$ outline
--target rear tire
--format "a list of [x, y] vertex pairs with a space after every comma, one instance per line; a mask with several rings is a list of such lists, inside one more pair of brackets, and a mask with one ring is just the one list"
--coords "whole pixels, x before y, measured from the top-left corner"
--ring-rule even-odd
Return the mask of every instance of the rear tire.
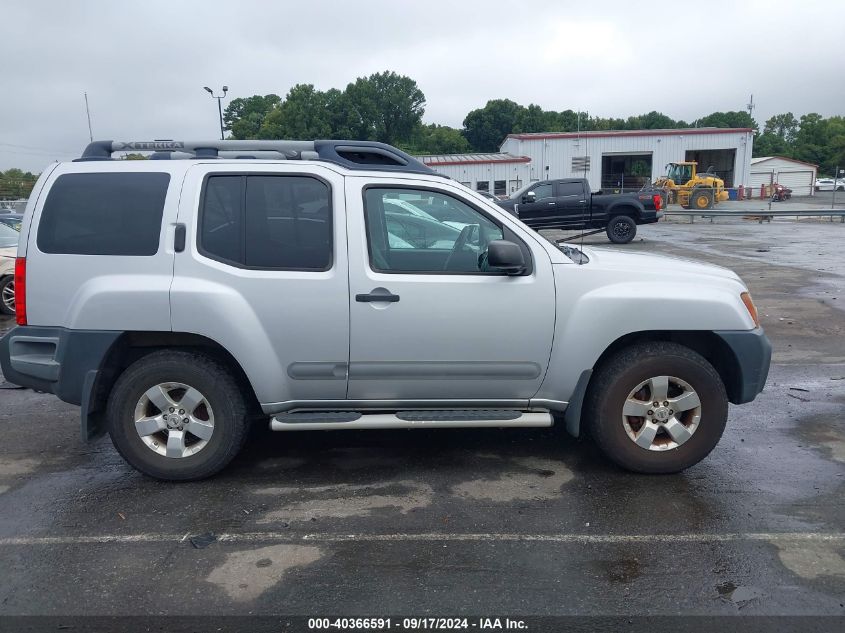
[[626, 244], [632, 241], [636, 235], [637, 229], [636, 224], [632, 218], [628, 216], [621, 215], [611, 218], [606, 229], [607, 236], [610, 241], [616, 244]]
[[107, 407], [107, 427], [114, 446], [129, 464], [144, 474], [158, 479], [174, 481], [198, 480], [215, 474], [224, 468], [240, 450], [247, 436], [247, 408], [237, 380], [228, 368], [206, 354], [176, 350], [161, 350], [145, 356], [126, 369], [116, 382], [109, 397]]
[[0, 279], [0, 314], [8, 315], [12, 316], [15, 315], [14, 292], [14, 276], [7, 276]]
[[[725, 387], [719, 375], [710, 363], [696, 352], [675, 343], [654, 342], [635, 345], [620, 351], [603, 364], [593, 376], [585, 402], [585, 421], [597, 445], [609, 459], [625, 469], [642, 473], [675, 473], [695, 465], [710, 453], [721, 437], [727, 421], [728, 403]], [[657, 394], [662, 377], [666, 379], [666, 395]], [[642, 417], [627, 415], [622, 412], [638, 411], [642, 408]], [[658, 407], [650, 401], [659, 397]], [[689, 406], [697, 400], [699, 407]]]

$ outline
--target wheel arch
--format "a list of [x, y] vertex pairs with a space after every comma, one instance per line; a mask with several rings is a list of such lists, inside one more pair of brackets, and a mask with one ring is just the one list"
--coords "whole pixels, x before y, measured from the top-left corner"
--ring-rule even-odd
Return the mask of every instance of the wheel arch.
[[724, 385], [730, 402], [737, 404], [743, 402], [743, 383], [736, 357], [733, 351], [726, 341], [713, 331], [686, 331], [659, 330], [631, 332], [621, 336], [608, 345], [598, 358], [592, 368], [586, 370], [582, 373], [564, 416], [567, 431], [576, 437], [580, 435], [582, 419], [582, 405], [592, 385], [597, 371], [611, 358], [622, 350], [637, 344], [653, 342], [674, 342], [690, 349], [701, 355], [711, 364], [719, 375]]
[[90, 440], [105, 433], [105, 422], [104, 417], [107, 400], [113, 386], [122, 373], [132, 364], [150, 353], [164, 349], [194, 350], [210, 356], [230, 369], [244, 394], [250, 413], [258, 415], [261, 409], [253, 387], [244, 370], [232, 354], [224, 346], [210, 338], [195, 333], [160, 331], [132, 331], [122, 333], [110, 347], [104, 356], [95, 377], [86, 382], [85, 391], [82, 395], [81, 425], [83, 439]]

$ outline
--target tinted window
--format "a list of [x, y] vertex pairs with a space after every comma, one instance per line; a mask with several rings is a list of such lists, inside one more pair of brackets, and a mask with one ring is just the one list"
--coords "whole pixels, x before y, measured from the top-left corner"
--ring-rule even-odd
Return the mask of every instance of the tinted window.
[[577, 196], [583, 194], [583, 187], [582, 183], [568, 183], [564, 182], [559, 184], [560, 196]]
[[544, 183], [538, 185], [530, 190], [535, 193], [535, 200], [541, 200], [541, 199], [553, 197], [553, 187], [551, 183]]
[[299, 176], [238, 176], [223, 175], [208, 177], [204, 195], [200, 233], [200, 245], [205, 254], [236, 264], [256, 268], [311, 270], [327, 270], [331, 265], [332, 250], [330, 192], [328, 185], [314, 178]]
[[167, 173], [86, 173], [82, 174], [66, 174], [58, 177], [51, 188], [42, 210], [37, 239], [38, 248], [44, 253], [63, 254], [152, 256], [158, 251], [163, 210], [170, 177]]
[[[370, 188], [365, 191], [365, 212], [371, 267], [376, 271], [401, 273], [414, 272], [434, 272], [466, 273], [497, 272], [487, 265], [487, 246], [490, 241], [502, 239], [502, 229], [488, 217], [458, 199], [435, 191]], [[418, 215], [396, 210], [395, 199], [401, 197], [406, 204], [412, 204], [407, 198], [414, 199], [413, 205], [425, 205], [427, 209], [450, 209], [449, 216], [457, 219], [440, 219], [435, 213]]]

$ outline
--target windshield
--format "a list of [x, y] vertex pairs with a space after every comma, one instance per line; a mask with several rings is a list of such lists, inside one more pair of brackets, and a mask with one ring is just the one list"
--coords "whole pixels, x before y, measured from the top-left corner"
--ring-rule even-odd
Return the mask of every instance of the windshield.
[[20, 234], [14, 229], [0, 222], [0, 248], [16, 247], [20, 238]]
[[688, 182], [692, 177], [692, 165], [683, 165], [671, 163], [668, 165], [667, 178], [673, 180], [676, 184]]

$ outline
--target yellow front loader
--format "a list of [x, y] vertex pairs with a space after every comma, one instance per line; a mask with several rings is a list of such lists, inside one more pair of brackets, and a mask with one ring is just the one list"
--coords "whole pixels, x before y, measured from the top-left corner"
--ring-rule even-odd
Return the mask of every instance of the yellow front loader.
[[713, 173], [705, 172], [697, 173], [697, 162], [672, 162], [667, 165], [667, 171], [665, 176], [661, 177], [653, 184], [657, 187], [663, 189], [666, 194], [668, 204], [676, 202], [686, 209], [704, 210], [713, 208], [716, 203], [728, 200], [729, 195], [724, 186], [724, 181]]

